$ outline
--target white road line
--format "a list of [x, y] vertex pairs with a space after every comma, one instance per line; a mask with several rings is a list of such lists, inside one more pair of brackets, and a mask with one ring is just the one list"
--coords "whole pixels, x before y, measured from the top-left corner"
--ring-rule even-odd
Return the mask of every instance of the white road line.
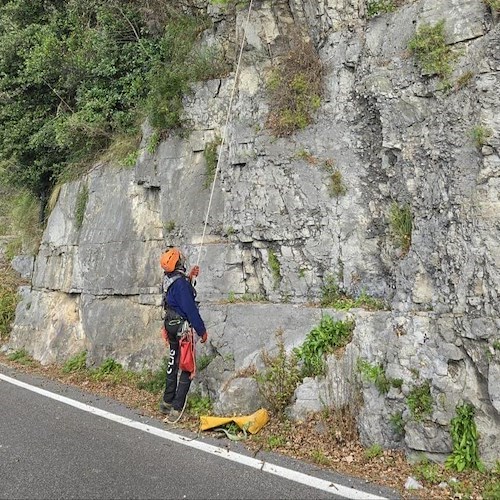
[[383, 497], [378, 496], [359, 490], [334, 483], [260, 460], [237, 453], [196, 440], [189, 438], [124, 417], [48, 391], [4, 375], [0, 373], [0, 379], [12, 384], [42, 395], [90, 413], [127, 426], [158, 436], [176, 443], [185, 445], [210, 454], [260, 470], [324, 491], [332, 493], [345, 498], [357, 500], [388, 500]]

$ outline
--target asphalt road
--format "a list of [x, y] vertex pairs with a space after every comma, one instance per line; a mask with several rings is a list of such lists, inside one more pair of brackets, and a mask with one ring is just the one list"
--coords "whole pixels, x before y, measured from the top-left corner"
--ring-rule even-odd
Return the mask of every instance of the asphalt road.
[[82, 392], [75, 388], [15, 371], [11, 368], [0, 364], [0, 499], [267, 499], [398, 498], [396, 493], [355, 479], [331, 473], [302, 462], [271, 454], [260, 453], [254, 457], [239, 443], [205, 438], [199, 435], [168, 428], [160, 421], [142, 416], [115, 401]]

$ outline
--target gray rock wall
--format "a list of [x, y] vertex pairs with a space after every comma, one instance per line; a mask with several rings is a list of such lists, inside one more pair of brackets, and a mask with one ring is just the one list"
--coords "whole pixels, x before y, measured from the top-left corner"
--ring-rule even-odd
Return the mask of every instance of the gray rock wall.
[[[500, 451], [499, 253], [500, 29], [482, 0], [409, 1], [392, 13], [366, 19], [365, 3], [357, 0], [292, 1], [289, 5], [260, 1], [243, 31], [247, 11], [239, 11], [234, 18], [211, 6], [216, 28], [206, 42], [227, 44], [235, 50], [244, 30], [246, 45], [229, 124], [224, 128], [235, 76], [195, 86], [194, 93], [185, 99], [185, 112], [192, 131], [187, 138], [169, 137], [153, 155], [146, 151], [149, 129], [146, 124], [140, 159], [133, 170], [118, 170], [100, 164], [81, 181], [63, 186], [36, 258], [32, 280], [18, 308], [10, 348], [23, 347], [44, 363], [62, 361], [85, 348], [90, 363], [98, 364], [110, 356], [132, 369], [158, 366], [164, 353], [160, 336], [159, 255], [167, 245], [178, 245], [202, 268], [197, 287], [211, 342], [198, 351], [214, 359], [197, 377], [198, 389], [211, 395], [219, 412], [252, 412], [262, 403], [253, 379], [240, 375], [253, 366], [263, 369], [261, 351], [275, 348], [277, 330], [282, 329], [287, 350], [299, 345], [324, 312], [342, 318], [346, 315], [310, 306], [318, 300], [327, 277], [341, 274], [343, 287], [354, 296], [362, 291], [390, 302], [390, 311], [372, 313], [355, 309], [356, 330], [342, 357], [330, 356], [326, 378], [304, 380], [289, 411], [294, 419], [326, 405], [340, 407], [362, 394], [358, 423], [363, 443], [403, 447], [410, 453], [424, 452], [440, 460], [452, 449], [448, 426], [457, 404], [470, 401], [475, 407], [483, 461], [492, 464]], [[287, 35], [296, 24], [315, 42], [325, 69], [325, 93], [314, 124], [288, 138], [271, 138], [265, 127], [268, 109], [264, 83], [275, 58], [286, 50]], [[448, 44], [457, 52], [450, 88], [443, 90], [439, 77], [423, 75], [406, 48], [417, 26], [444, 18]], [[412, 247], [406, 256], [393, 244], [388, 213], [393, 202], [410, 204], [413, 217]], [[211, 189], [206, 187], [204, 146], [227, 133], [208, 218]], [[388, 377], [403, 381], [383, 395], [357, 370], [358, 359], [383, 366]], [[422, 421], [413, 420], [406, 398], [416, 386], [430, 383], [433, 411]], [[347, 187], [346, 196], [331, 197], [325, 161], [339, 170]], [[90, 192], [81, 229], [76, 224], [76, 203], [83, 184]], [[471, 132], [478, 124], [492, 132], [480, 149], [473, 142]], [[267, 302], [237, 303], [227, 300], [252, 294], [265, 297]], [[268, 261], [271, 250], [279, 260], [281, 279], [276, 280]], [[390, 425], [392, 415], [400, 415], [406, 431], [403, 436]], [[463, 87], [456, 84], [464, 74], [470, 77]], [[305, 161], [305, 151], [315, 162]]]

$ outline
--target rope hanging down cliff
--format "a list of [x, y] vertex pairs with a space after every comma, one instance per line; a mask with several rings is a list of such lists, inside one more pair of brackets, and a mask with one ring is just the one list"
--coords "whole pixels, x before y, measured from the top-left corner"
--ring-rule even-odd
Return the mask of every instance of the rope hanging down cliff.
[[205, 218], [202, 236], [199, 248], [196, 265], [199, 265], [203, 245], [211, 206], [218, 172], [223, 149], [224, 147], [228, 125], [230, 121], [234, 96], [238, 79], [243, 49], [245, 44], [246, 30], [249, 20], [252, 8], [253, 0], [250, 0], [247, 17], [243, 27], [242, 40], [239, 53], [230, 100], [224, 128], [221, 140], [217, 162], [211, 189], [209, 201]]

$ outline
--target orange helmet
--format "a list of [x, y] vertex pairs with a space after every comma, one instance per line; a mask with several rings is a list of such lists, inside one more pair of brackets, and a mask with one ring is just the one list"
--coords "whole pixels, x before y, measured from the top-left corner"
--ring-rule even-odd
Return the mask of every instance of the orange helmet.
[[170, 273], [174, 271], [178, 265], [180, 260], [182, 264], [183, 256], [179, 249], [173, 248], [162, 254], [160, 260], [160, 264], [162, 268], [165, 272]]

